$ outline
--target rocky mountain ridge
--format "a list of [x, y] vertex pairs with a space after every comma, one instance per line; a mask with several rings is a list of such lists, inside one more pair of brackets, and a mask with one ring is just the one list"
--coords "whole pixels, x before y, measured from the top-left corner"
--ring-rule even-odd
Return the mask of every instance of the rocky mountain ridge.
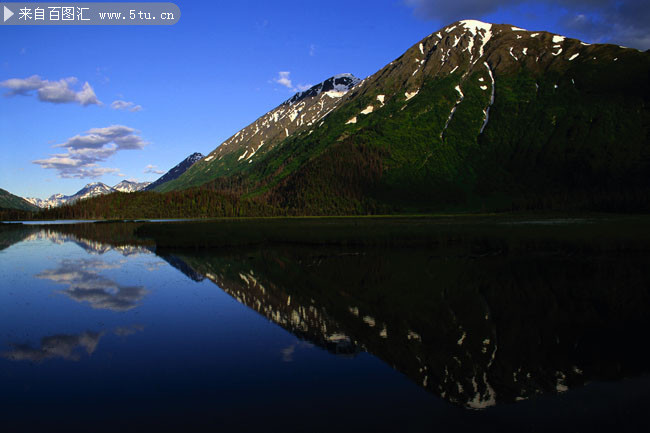
[[62, 194], [55, 194], [46, 199], [30, 198], [25, 198], [25, 200], [37, 207], [42, 208], [57, 207], [66, 204], [71, 204], [77, 201], [89, 198], [116, 192], [120, 192], [129, 193], [139, 191], [149, 185], [149, 182], [143, 182], [141, 183], [125, 180], [112, 187], [100, 182], [95, 182], [87, 184], [80, 190], [74, 194], [69, 196]]
[[146, 191], [153, 190], [168, 182], [170, 182], [176, 179], [184, 173], [191, 167], [199, 161], [205, 157], [201, 153], [195, 152], [182, 161], [167, 172], [158, 179], [147, 186], [144, 190]]
[[[255, 155], [265, 153], [272, 149], [278, 144], [301, 128], [313, 126], [338, 106], [344, 95], [362, 81], [348, 73], [333, 76], [303, 92], [299, 92], [225, 141], [207, 156], [189, 170], [185, 177], [196, 180], [192, 185], [198, 185], [205, 176], [221, 176], [235, 171], [234, 167], [252, 163], [258, 159]], [[155, 189], [164, 192], [175, 188], [175, 181]]]

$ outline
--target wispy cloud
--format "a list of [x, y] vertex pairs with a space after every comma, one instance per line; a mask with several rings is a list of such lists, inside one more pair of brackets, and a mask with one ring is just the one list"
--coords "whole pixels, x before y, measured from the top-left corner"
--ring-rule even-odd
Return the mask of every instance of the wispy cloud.
[[291, 72], [287, 71], [280, 71], [277, 78], [273, 79], [273, 83], [274, 82], [283, 86], [289, 89], [294, 92], [307, 90], [313, 86], [312, 84], [300, 84], [294, 85], [290, 77]]
[[78, 80], [75, 76], [61, 79], [57, 81], [52, 81], [41, 79], [37, 74], [26, 78], [13, 78], [0, 82], [0, 86], [10, 90], [4, 94], [9, 97], [19, 95], [27, 96], [35, 93], [40, 102], [61, 103], [76, 103], [82, 106], [95, 105], [102, 105], [90, 84], [86, 82], [82, 85], [80, 90], [75, 90], [73, 86], [77, 84]]
[[316, 45], [312, 44], [310, 45], [309, 56], [315, 56], [316, 52]]
[[121, 174], [119, 169], [100, 167], [98, 163], [103, 162], [116, 153], [123, 150], [136, 150], [143, 149], [148, 143], [142, 139], [134, 129], [123, 125], [115, 125], [107, 127], [92, 129], [81, 135], [77, 135], [53, 147], [66, 149], [67, 153], [54, 154], [47, 158], [33, 161], [33, 163], [39, 165], [43, 168], [57, 170], [60, 178], [76, 178], [87, 179], [97, 178], [107, 174]]
[[115, 110], [123, 110], [133, 112], [137, 112], [142, 110], [144, 108], [140, 105], [136, 105], [134, 102], [130, 102], [121, 100], [116, 100], [111, 103], [111, 108]]
[[282, 71], [278, 73], [278, 77], [273, 81], [281, 85], [293, 90], [294, 88], [292, 82], [290, 78], [290, 72], [288, 71]]
[[[593, 42], [611, 42], [641, 49], [650, 49], [650, 10], [647, 6], [647, 0], [540, 0], [535, 5], [546, 5], [556, 17], [560, 17], [559, 25], [567, 31], [579, 32]], [[443, 2], [436, 0], [403, 0], [406, 5], [413, 8], [416, 15], [425, 19], [439, 20], [443, 25], [466, 18], [483, 18], [490, 14], [507, 9], [514, 16], [527, 13], [525, 7], [517, 8], [531, 3], [525, 0], [497, 0], [488, 2], [483, 0], [457, 0], [450, 2]], [[511, 22], [516, 25], [520, 23]]]
[[159, 174], [163, 174], [166, 173], [162, 170], [159, 170], [157, 165], [152, 165], [150, 164], [146, 166], [144, 171], [142, 172], [145, 173]]

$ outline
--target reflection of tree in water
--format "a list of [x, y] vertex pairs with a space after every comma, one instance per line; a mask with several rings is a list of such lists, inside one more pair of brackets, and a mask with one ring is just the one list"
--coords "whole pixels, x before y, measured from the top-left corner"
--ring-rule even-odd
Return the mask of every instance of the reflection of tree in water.
[[125, 256], [144, 254], [152, 254], [152, 242], [136, 238], [132, 233], [141, 223], [106, 224], [100, 223], [80, 223], [78, 224], [66, 224], [42, 226], [18, 224], [0, 224], [0, 250], [19, 242], [45, 239], [57, 244], [71, 242], [76, 244], [90, 254], [96, 254], [100, 255], [113, 250]]
[[499, 403], [530, 398], [541, 393], [555, 393], [599, 379], [618, 379], [646, 372], [649, 359], [638, 345], [650, 327], [650, 319], [644, 310], [650, 301], [650, 273], [644, 269], [648, 259], [642, 255], [564, 254], [524, 254], [478, 257], [437, 250], [349, 250], [326, 248], [287, 247], [205, 254], [174, 253], [174, 260], [212, 280], [232, 296], [300, 337], [332, 352], [346, 354], [365, 349], [393, 366], [427, 389], [448, 400], [470, 408], [483, 408]]
[[135, 308], [148, 292], [142, 286], [124, 286], [98, 273], [103, 270], [112, 269], [121, 266], [97, 259], [88, 259], [70, 260], [62, 260], [58, 268], [43, 271], [35, 277], [45, 279], [68, 287], [61, 292], [77, 302], [86, 302], [96, 309], [105, 309], [118, 312], [125, 311]]
[[32, 226], [28, 226], [21, 224], [12, 224], [0, 223], [0, 251], [9, 247], [17, 243], [25, 240], [40, 230]]

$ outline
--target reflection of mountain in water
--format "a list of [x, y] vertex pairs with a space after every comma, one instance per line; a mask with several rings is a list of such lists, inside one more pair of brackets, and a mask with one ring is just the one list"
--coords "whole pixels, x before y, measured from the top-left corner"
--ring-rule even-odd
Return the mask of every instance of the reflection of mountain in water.
[[205, 278], [203, 275], [195, 271], [182, 260], [171, 254], [165, 255], [160, 257], [174, 267], [179, 270], [184, 274], [191, 279], [196, 282], [202, 282]]
[[5, 249], [17, 243], [25, 240], [28, 238], [34, 233], [38, 231], [38, 229], [20, 224], [14, 224], [0, 223], [0, 251]]
[[345, 334], [334, 318], [330, 317], [326, 309], [318, 307], [314, 299], [307, 302], [303, 300], [293, 301], [290, 293], [277, 286], [270, 281], [266, 282], [268, 288], [257, 279], [253, 270], [238, 269], [235, 278], [223, 273], [215, 274], [208, 272], [204, 275], [220, 287], [239, 302], [251, 308], [303, 339], [313, 343], [335, 354], [353, 354], [358, 352], [358, 343]]
[[45, 240], [58, 244], [73, 242], [90, 254], [101, 255], [114, 250], [124, 256], [129, 256], [141, 254], [151, 254], [155, 248], [148, 242], [135, 239], [132, 234], [135, 223], [110, 224], [92, 223], [41, 226], [18, 224], [0, 224], [0, 251], [18, 242]]
[[645, 309], [650, 299], [650, 273], [644, 271], [648, 258], [641, 256], [627, 257], [538, 255], [498, 256], [475, 258], [447, 256], [438, 251], [396, 251], [376, 250], [352, 251], [297, 248], [236, 253], [175, 254], [172, 263], [185, 262], [179, 269], [203, 274], [240, 302], [252, 308], [298, 336], [336, 353], [349, 353], [361, 349], [374, 354], [427, 389], [452, 402], [471, 408], [483, 408], [499, 403], [527, 399], [542, 393], [556, 393], [600, 379], [617, 379], [646, 372], [649, 360], [639, 345], [650, 325]]
[[151, 248], [138, 246], [124, 245], [114, 245], [94, 240], [87, 239], [71, 233], [63, 233], [56, 230], [46, 229], [41, 229], [40, 231], [33, 233], [24, 239], [25, 241], [42, 240], [48, 240], [57, 244], [63, 244], [67, 242], [71, 242], [76, 244], [90, 254], [102, 255], [110, 251], [115, 251], [125, 256], [129, 256], [141, 254], [151, 254]]
[[340, 326], [328, 315], [327, 311], [318, 308], [314, 302], [293, 301], [291, 295], [273, 282], [265, 279], [264, 284], [256, 278], [255, 272], [250, 267], [246, 268], [246, 258], [243, 258], [243, 263], [234, 264], [217, 259], [218, 265], [210, 261], [204, 262], [200, 259], [182, 254], [160, 254], [166, 261], [180, 270], [193, 280], [198, 281], [207, 278], [215, 283], [239, 302], [249, 307], [288, 330], [300, 338], [315, 344], [335, 354], [354, 354], [358, 352], [357, 342], [353, 340], [342, 332]]

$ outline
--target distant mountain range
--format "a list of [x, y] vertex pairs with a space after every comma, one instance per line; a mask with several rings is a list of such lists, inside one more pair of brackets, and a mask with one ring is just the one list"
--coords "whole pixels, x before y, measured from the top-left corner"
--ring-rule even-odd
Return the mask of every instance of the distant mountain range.
[[175, 179], [181, 175], [195, 163], [204, 157], [201, 153], [193, 153], [154, 182], [141, 182], [141, 183], [125, 180], [112, 187], [100, 182], [90, 183], [85, 186], [75, 194], [68, 196], [61, 194], [55, 194], [46, 199], [30, 198], [20, 199], [37, 208], [32, 207], [31, 210], [38, 208], [46, 208], [57, 207], [66, 204], [71, 204], [80, 200], [108, 194], [115, 192], [131, 193], [139, 191], [151, 190], [156, 187]]
[[36, 198], [25, 198], [26, 201], [39, 208], [43, 208], [56, 207], [65, 204], [70, 204], [80, 200], [116, 192], [120, 192], [129, 193], [139, 191], [143, 189], [151, 183], [147, 182], [139, 183], [125, 180], [112, 187], [100, 182], [90, 183], [85, 186], [74, 195], [68, 196], [61, 194], [55, 194], [44, 200]]
[[129, 193], [139, 191], [145, 189], [152, 182], [142, 182], [138, 183], [133, 181], [124, 180], [112, 188], [115, 190], [121, 192]]

